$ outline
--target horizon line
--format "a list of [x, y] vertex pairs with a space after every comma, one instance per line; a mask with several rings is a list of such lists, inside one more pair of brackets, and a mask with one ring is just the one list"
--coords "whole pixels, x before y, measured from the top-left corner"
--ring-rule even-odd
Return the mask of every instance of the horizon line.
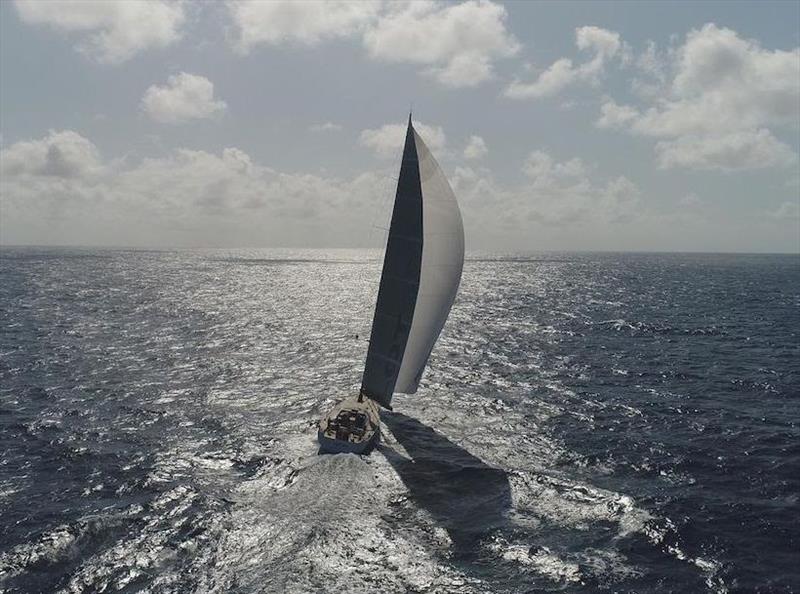
[[[359, 250], [384, 250], [385, 246], [365, 247], [328, 246], [326, 247], [314, 246], [216, 246], [134, 245], [110, 245], [106, 244], [98, 245], [76, 244], [12, 244], [0, 243], [0, 250], [8, 248], [69, 249], [101, 250], [116, 251], [171, 251], [216, 250]], [[723, 250], [671, 250], [649, 249], [574, 249], [527, 248], [518, 250], [476, 249], [466, 250], [466, 254], [478, 254], [511, 255], [553, 253], [591, 254], [595, 253], [606, 254], [664, 254], [729, 255], [775, 255], [800, 256], [800, 248], [796, 251], [745, 251]]]

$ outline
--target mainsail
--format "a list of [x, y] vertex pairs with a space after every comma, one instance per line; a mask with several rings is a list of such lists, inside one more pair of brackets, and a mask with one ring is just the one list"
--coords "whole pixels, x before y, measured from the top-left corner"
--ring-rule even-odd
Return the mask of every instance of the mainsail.
[[424, 142], [414, 129], [409, 118], [402, 161], [361, 390], [362, 394], [391, 409], [392, 393], [415, 393], [430, 354], [447, 318], [459, 286], [464, 258], [464, 237], [462, 220], [455, 197], [446, 178]]

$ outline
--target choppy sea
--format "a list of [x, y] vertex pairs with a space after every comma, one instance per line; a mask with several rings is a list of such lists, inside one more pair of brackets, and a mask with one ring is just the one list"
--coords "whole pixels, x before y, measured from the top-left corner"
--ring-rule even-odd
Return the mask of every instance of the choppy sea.
[[5, 248], [0, 253], [0, 592], [373, 592], [506, 593], [541, 592], [800, 592], [800, 257], [795, 255], [597, 254], [471, 255], [466, 262], [459, 296], [416, 396], [395, 396], [395, 412], [383, 414], [383, 443], [370, 457], [317, 455], [315, 423], [336, 401], [358, 390], [382, 259], [379, 251], [202, 250], [171, 251]]

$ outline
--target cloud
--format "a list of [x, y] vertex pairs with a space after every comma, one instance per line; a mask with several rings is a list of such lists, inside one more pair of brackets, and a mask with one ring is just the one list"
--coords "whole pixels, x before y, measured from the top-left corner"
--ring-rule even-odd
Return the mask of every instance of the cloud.
[[74, 131], [51, 131], [43, 139], [18, 142], [0, 151], [0, 170], [2, 176], [15, 177], [35, 177], [68, 179], [73, 178], [91, 179], [104, 170], [97, 147], [87, 139]]
[[116, 0], [112, 2], [92, 2], [84, 0], [16, 0], [15, 5], [20, 19], [27, 24], [47, 26], [60, 32], [79, 35], [77, 50], [101, 62], [114, 64], [120, 63], [147, 49], [165, 47], [177, 41], [181, 35], [180, 29], [186, 19], [182, 3], [159, 0]]
[[[332, 245], [346, 237], [370, 238], [367, 230], [388, 178], [380, 172], [370, 172], [348, 178], [327, 177], [308, 173], [285, 173], [257, 163], [241, 149], [227, 148], [218, 153], [178, 148], [161, 157], [118, 161], [103, 159], [95, 145], [76, 131], [52, 132], [42, 139], [15, 143], [0, 152], [0, 194], [2, 198], [4, 241], [14, 241], [24, 229], [41, 228], [42, 221], [57, 219], [67, 223], [60, 228], [44, 228], [34, 242], [62, 241], [85, 244], [102, 237], [101, 243], [126, 244], [230, 244], [242, 241], [257, 243]], [[62, 228], [73, 234], [65, 236], [49, 235]]]
[[652, 101], [661, 97], [670, 69], [670, 63], [673, 58], [671, 49], [665, 52], [660, 51], [657, 45], [652, 41], [648, 41], [645, 50], [632, 60], [633, 71], [638, 73], [631, 81], [631, 89], [635, 95], [644, 100]]
[[[97, 148], [90, 140], [71, 130], [51, 131], [44, 138], [17, 142], [0, 150], [0, 239], [13, 242], [18, 230], [42, 225], [64, 217], [77, 209], [83, 210], [86, 206], [102, 200], [104, 180], [116, 163], [103, 161]], [[23, 237], [22, 243], [48, 243], [50, 239], [45, 231], [36, 237]], [[66, 243], [82, 243], [80, 236], [76, 236]]]
[[506, 28], [507, 12], [503, 6], [487, 0], [469, 0], [456, 5], [426, 1], [402, 3], [359, 1], [326, 2], [311, 0], [301, 2], [277, 0], [266, 2], [247, 2], [232, 0], [226, 3], [237, 32], [233, 47], [246, 54], [259, 44], [315, 46], [334, 39], [348, 38], [360, 41], [371, 58], [383, 62], [416, 64], [424, 67], [422, 73], [449, 87], [474, 87], [492, 77], [494, 60], [514, 56], [520, 45]]
[[331, 39], [350, 37], [362, 31], [365, 26], [376, 18], [381, 2], [365, 0], [348, 1], [344, 0], [334, 1], [308, 0], [300, 2], [289, 0], [273, 0], [266, 2], [231, 0], [227, 4], [230, 15], [238, 31], [238, 36], [234, 43], [236, 49], [242, 53], [247, 53], [260, 44], [274, 45], [291, 44], [314, 46]]
[[789, 146], [779, 141], [766, 129], [746, 130], [719, 135], [685, 135], [673, 140], [661, 141], [656, 144], [657, 163], [660, 168], [667, 169], [681, 167], [702, 170], [732, 171], [786, 166], [796, 162], [797, 156]]
[[606, 60], [615, 56], [620, 50], [622, 46], [619, 34], [615, 32], [594, 26], [584, 26], [576, 29], [576, 45], [581, 50], [593, 50], [595, 53], [595, 60]]
[[597, 120], [596, 125], [601, 128], [608, 128], [623, 127], [635, 121], [640, 117], [640, 112], [631, 106], [619, 105], [607, 97], [601, 107], [601, 117]]
[[321, 124], [315, 124], [310, 126], [309, 130], [313, 132], [331, 132], [338, 131], [342, 130], [342, 125], [334, 123], [329, 121]]
[[[399, 155], [403, 146], [407, 128], [407, 123], [399, 123], [395, 124], [386, 124], [376, 129], [366, 129], [361, 132], [359, 140], [362, 145], [372, 149], [381, 157], [394, 157]], [[438, 126], [430, 126], [416, 121], [413, 126], [429, 148], [440, 156], [446, 145], [446, 139], [443, 129]]]
[[147, 115], [156, 121], [164, 123], [180, 123], [195, 119], [202, 119], [211, 117], [224, 111], [227, 107], [224, 101], [214, 99], [214, 84], [205, 77], [182, 72], [176, 75], [170, 76], [166, 85], [162, 86], [153, 85], [146, 90], [141, 102], [141, 108]]
[[488, 150], [482, 137], [476, 135], [472, 135], [469, 140], [463, 152], [464, 159], [481, 159], [488, 154]]
[[452, 179], [453, 187], [465, 212], [465, 220], [472, 233], [480, 234], [494, 229], [499, 238], [506, 234], [529, 234], [533, 228], [585, 228], [603, 223], [614, 224], [637, 218], [640, 214], [638, 186], [623, 176], [604, 180], [580, 159], [558, 161], [545, 151], [538, 150], [530, 153], [522, 165], [525, 182], [515, 186], [503, 186], [495, 182], [488, 171], [475, 170], [469, 167], [457, 167]]
[[796, 155], [790, 147], [776, 138], [775, 130], [800, 128], [800, 47], [790, 51], [764, 49], [755, 41], [741, 38], [735, 31], [708, 24], [699, 29], [690, 31], [684, 43], [664, 54], [658, 54], [652, 43], [637, 63], [642, 73], [651, 75], [648, 83], [638, 82], [639, 88], [650, 87], [650, 91], [642, 95], [644, 106], [618, 105], [611, 99], [605, 99], [597, 126], [603, 128], [619, 128], [632, 134], [660, 139], [656, 145], [657, 161], [663, 168], [678, 167], [727, 171], [785, 166], [796, 162]]
[[448, 87], [468, 87], [477, 85], [491, 78], [493, 60], [510, 57], [517, 53], [520, 45], [506, 28], [507, 11], [503, 6], [484, 0], [470, 0], [459, 4], [440, 4], [432, 2], [413, 2], [405, 4], [390, 4], [375, 24], [366, 30], [362, 41], [372, 59], [389, 62], [418, 64], [428, 66], [423, 72]]
[[[341, 177], [329, 174], [279, 171], [234, 147], [214, 152], [181, 148], [153, 157], [128, 156], [120, 161], [103, 155], [91, 140], [74, 131], [66, 130], [11, 144], [0, 151], [0, 237], [4, 243], [102, 245], [356, 247], [381, 245], [382, 233], [370, 233], [372, 223], [388, 219], [395, 166]], [[724, 212], [707, 212], [708, 223], [702, 223], [705, 208], [673, 208], [682, 218], [659, 217], [648, 211], [637, 186], [627, 178], [600, 173], [594, 164], [580, 159], [558, 158], [546, 151], [532, 151], [518, 166], [522, 172], [521, 181], [496, 180], [487, 168], [473, 164], [444, 168], [461, 205], [470, 249], [508, 250], [545, 249], [675, 249], [674, 231], [677, 220], [687, 234], [680, 244], [683, 249], [741, 249], [742, 226], [726, 224]], [[775, 202], [761, 219], [777, 247], [797, 251], [796, 201], [789, 200], [787, 207]], [[47, 155], [55, 145], [68, 166], [48, 166]]]
[[531, 199], [531, 209], [528, 214], [529, 218], [550, 224], [585, 223], [601, 221], [608, 222], [617, 222], [633, 218], [639, 201], [639, 190], [633, 182], [622, 176], [610, 180], [603, 183], [593, 179], [587, 166], [579, 159], [575, 159], [559, 162], [543, 151], [535, 151], [530, 154], [523, 167], [523, 171], [528, 178], [529, 184], [524, 191]]
[[[7, 242], [133, 245], [286, 245], [323, 246], [363, 244], [378, 245], [381, 235], [368, 233], [381, 205], [391, 208], [383, 199], [396, 171], [369, 171], [345, 178], [323, 174], [283, 172], [257, 162], [241, 149], [229, 148], [216, 152], [178, 148], [158, 157], [114, 159], [104, 158], [93, 142], [74, 131], [49, 132], [44, 138], [15, 143], [0, 152], [3, 240]], [[513, 185], [496, 183], [487, 169], [458, 166], [449, 177], [459, 199], [469, 232], [477, 241], [492, 234], [499, 240], [508, 237], [523, 243], [532, 231], [544, 234], [549, 229], [599, 229], [600, 222], [612, 224], [638, 216], [638, 188], [624, 177], [605, 178], [580, 159], [557, 160], [544, 151], [533, 151], [521, 165], [525, 182]], [[444, 134], [432, 126], [434, 142], [444, 145]], [[554, 232], [554, 243], [563, 236]]]
[[606, 64], [612, 59], [620, 55], [623, 46], [618, 33], [593, 26], [586, 26], [575, 29], [576, 45], [582, 51], [592, 52], [593, 56], [590, 60], [578, 65], [573, 64], [572, 59], [560, 58], [539, 75], [535, 82], [525, 83], [518, 79], [512, 82], [504, 91], [505, 96], [514, 99], [536, 99], [556, 95], [569, 86], [581, 83], [596, 84], [604, 73]]

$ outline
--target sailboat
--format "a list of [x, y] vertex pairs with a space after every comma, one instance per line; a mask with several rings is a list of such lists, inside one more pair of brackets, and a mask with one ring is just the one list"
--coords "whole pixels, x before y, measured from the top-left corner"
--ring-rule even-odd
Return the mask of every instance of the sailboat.
[[409, 115], [400, 171], [361, 386], [358, 394], [339, 403], [320, 421], [318, 435], [321, 452], [365, 454], [375, 446], [380, 436], [380, 407], [390, 410], [393, 393], [415, 394], [431, 352], [448, 316], [459, 287], [464, 259], [464, 235], [461, 215], [451, 186], [428, 148], [413, 126]]

